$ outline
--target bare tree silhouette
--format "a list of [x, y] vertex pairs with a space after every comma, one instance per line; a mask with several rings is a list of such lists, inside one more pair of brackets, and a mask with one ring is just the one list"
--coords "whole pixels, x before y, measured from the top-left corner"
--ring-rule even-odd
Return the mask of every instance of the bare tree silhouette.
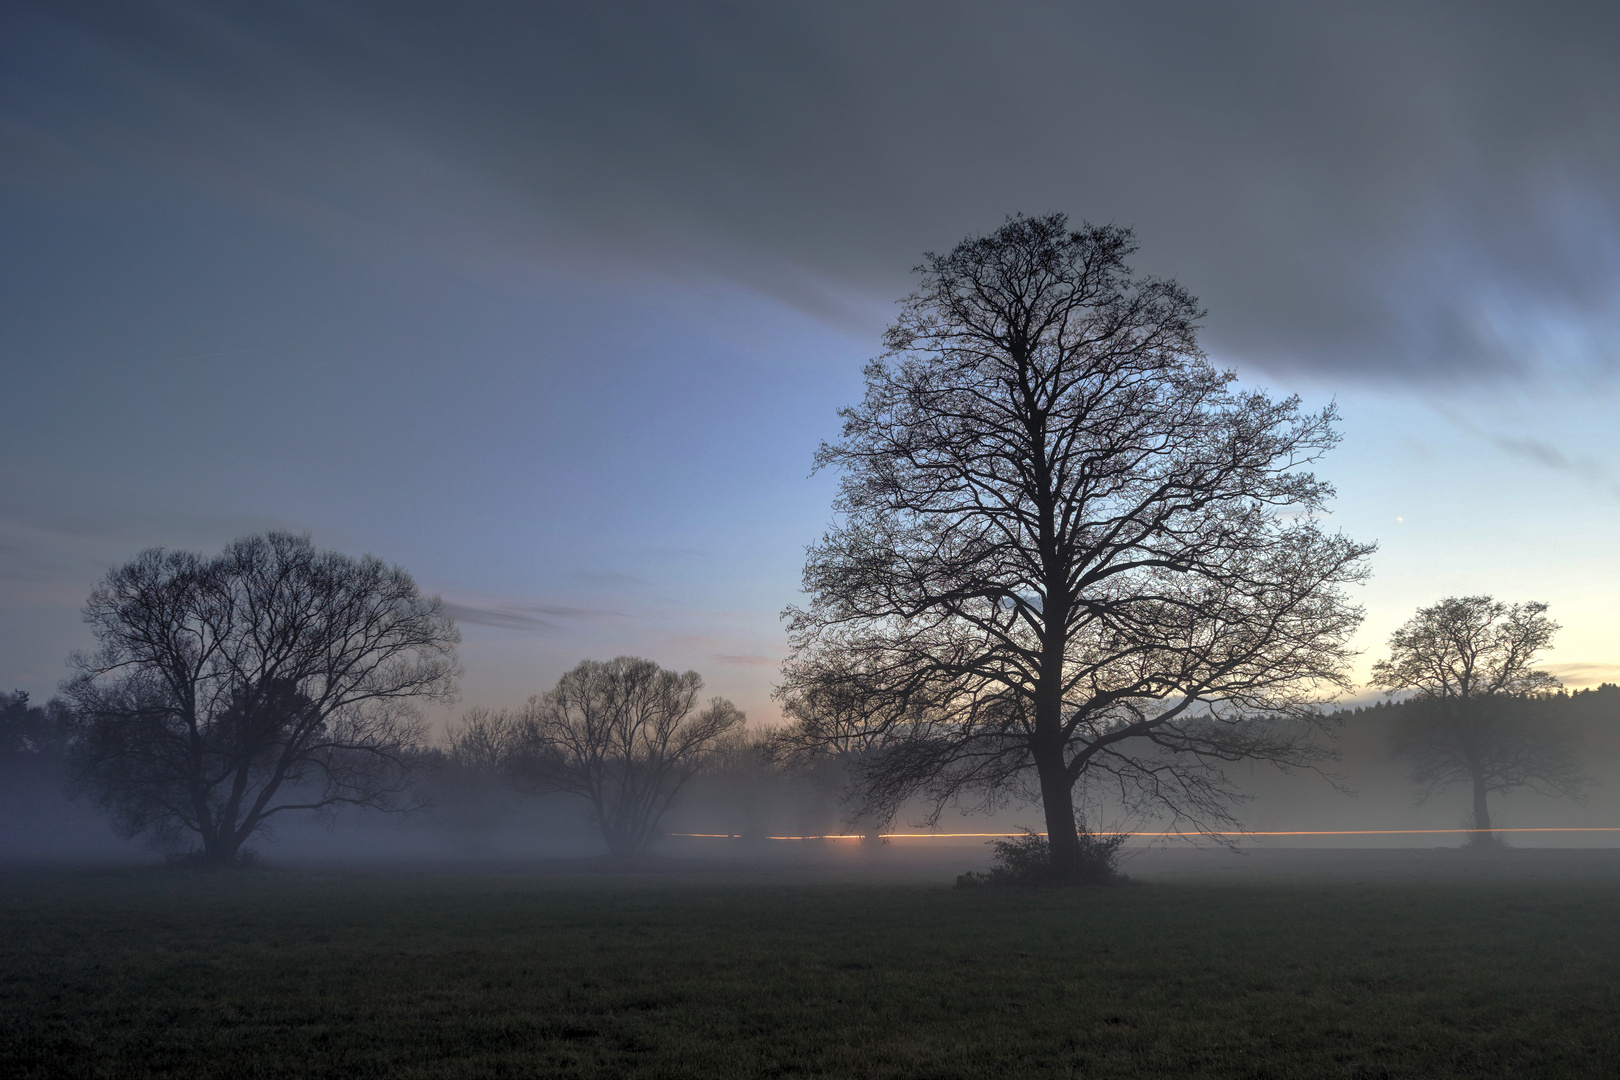
[[1104, 781], [1131, 807], [1165, 810], [1197, 830], [1231, 825], [1223, 763], [1244, 759], [1308, 765], [1320, 752], [1309, 739], [1321, 691], [1345, 687], [1346, 641], [1361, 617], [1341, 587], [1360, 578], [1369, 547], [1323, 531], [1315, 519], [1332, 489], [1303, 468], [1336, 442], [1334, 410], [1304, 414], [1297, 402], [1231, 388], [1235, 375], [1212, 368], [1196, 345], [1197, 302], [1176, 283], [1133, 275], [1124, 261], [1136, 248], [1130, 229], [1081, 226], [1057, 215], [1013, 218], [993, 233], [924, 259], [920, 285], [884, 338], [888, 351], [867, 367], [865, 400], [845, 410], [842, 438], [819, 449], [816, 465], [842, 471], [837, 525], [810, 550], [803, 578], [809, 604], [786, 611], [793, 651], [778, 692], [803, 744], [860, 743], [861, 813], [885, 816], [916, 795], [939, 807], [952, 798], [1038, 797], [1043, 803], [1055, 873], [1072, 877], [1081, 852], [1075, 813], [1076, 786]]
[[746, 718], [727, 700], [716, 697], [704, 709], [694, 712], [703, 683], [698, 673], [665, 671], [649, 660], [621, 656], [607, 663], [587, 660], [563, 676], [551, 692], [531, 699], [520, 720], [515, 774], [537, 787], [572, 793], [588, 801], [604, 840], [614, 856], [627, 857], [644, 852], [655, 838], [661, 818], [722, 736], [741, 726]]
[[1451, 597], [1421, 610], [1389, 638], [1390, 656], [1374, 665], [1373, 682], [1393, 694], [1412, 693], [1409, 707], [1399, 712], [1391, 749], [1409, 760], [1423, 799], [1456, 783], [1468, 783], [1472, 790], [1472, 840], [1476, 845], [1493, 843], [1488, 795], [1526, 788], [1550, 795], [1578, 796], [1589, 781], [1580, 770], [1570, 726], [1534, 698], [1561, 685], [1552, 675], [1535, 667], [1537, 655], [1549, 648], [1559, 625], [1545, 615], [1545, 603], [1505, 604], [1488, 596]]
[[73, 657], [78, 674], [64, 686], [79, 725], [73, 750], [76, 781], [113, 814], [115, 825], [125, 836], [148, 832], [167, 842], [193, 835], [206, 861], [230, 864], [275, 815], [297, 810], [324, 811], [343, 805], [396, 808], [419, 734], [412, 703], [421, 698], [446, 699], [455, 690], [457, 632], [436, 598], [422, 597], [409, 573], [369, 556], [359, 559], [313, 548], [309, 538], [274, 532], [235, 541], [217, 558], [153, 549], [109, 573], [90, 597], [84, 613], [101, 646], [96, 652]]

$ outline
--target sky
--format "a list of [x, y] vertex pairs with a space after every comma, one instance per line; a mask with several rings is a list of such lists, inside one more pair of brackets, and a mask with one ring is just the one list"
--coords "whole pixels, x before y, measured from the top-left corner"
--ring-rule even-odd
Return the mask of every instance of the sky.
[[1317, 469], [1338, 488], [1334, 524], [1380, 546], [1363, 589], [1360, 677], [1416, 608], [1460, 593], [1545, 601], [1563, 628], [1547, 664], [1573, 688], [1620, 677], [1620, 30], [1615, 5], [1194, 3], [434, 4], [401, 3], [114, 4], [9, 2], [0, 13], [0, 683], [47, 698], [90, 637], [78, 613], [98, 577], [150, 545], [208, 552], [267, 527], [309, 532], [319, 545], [396, 561], [448, 604], [464, 634], [462, 705], [515, 706], [581, 660], [630, 653], [702, 672], [710, 687], [766, 723], [806, 547], [829, 525], [836, 477], [810, 473], [815, 446], [834, 435], [920, 258], [1024, 211], [1134, 227], [1141, 271], [1177, 279], [1204, 302], [1203, 347], [1246, 384], [1341, 409], [1343, 442]]

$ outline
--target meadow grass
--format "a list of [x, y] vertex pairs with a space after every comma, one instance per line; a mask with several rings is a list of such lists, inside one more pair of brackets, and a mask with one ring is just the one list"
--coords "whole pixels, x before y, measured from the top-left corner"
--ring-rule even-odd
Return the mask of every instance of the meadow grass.
[[1613, 881], [1313, 882], [1185, 883], [1042, 892], [742, 874], [564, 875], [255, 870], [236, 873], [9, 870], [0, 899], [0, 1075], [11, 1077], [755, 1077], [793, 1075], [871, 1077], [1137, 1077], [1606, 1076], [1620, 1071], [1620, 886]]

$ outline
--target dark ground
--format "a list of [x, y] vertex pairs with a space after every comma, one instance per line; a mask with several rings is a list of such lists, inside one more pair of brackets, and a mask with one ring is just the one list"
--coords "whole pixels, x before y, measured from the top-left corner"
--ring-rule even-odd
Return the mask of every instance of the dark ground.
[[213, 874], [140, 867], [0, 869], [0, 1074], [8, 1077], [723, 1076], [1216, 1076], [1221, 1077], [1616, 1076], [1620, 1061], [1620, 851], [1512, 850], [1484, 855], [1454, 850], [1146, 852], [1126, 866], [1138, 885], [1038, 893], [950, 888], [953, 871], [983, 860], [978, 849], [808, 852], [753, 869], [713, 860], [663, 859], [652, 872], [607, 872], [592, 863], [274, 868]]

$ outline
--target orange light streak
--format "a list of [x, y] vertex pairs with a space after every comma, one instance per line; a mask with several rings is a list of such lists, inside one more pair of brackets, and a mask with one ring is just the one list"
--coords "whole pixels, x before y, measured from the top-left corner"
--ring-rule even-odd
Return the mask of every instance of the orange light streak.
[[[1480, 829], [1453, 828], [1449, 829], [1319, 830], [1271, 831], [1239, 832], [1225, 835], [1243, 837], [1330, 836], [1434, 835], [1484, 833], [1587, 833], [1620, 832], [1620, 826], [1612, 827], [1535, 827]], [[915, 834], [893, 833], [879, 834], [882, 839], [995, 838], [1020, 835], [1000, 832], [952, 832]], [[779, 841], [833, 840], [859, 840], [867, 838], [861, 834], [828, 834], [801, 836], [768, 836], [763, 839]], [[1094, 835], [1162, 838], [1186, 836], [1190, 834], [1170, 831], [1143, 831], [1119, 832], [1103, 831]], [[676, 833], [668, 835], [692, 838], [743, 839], [739, 833], [707, 834]]]

